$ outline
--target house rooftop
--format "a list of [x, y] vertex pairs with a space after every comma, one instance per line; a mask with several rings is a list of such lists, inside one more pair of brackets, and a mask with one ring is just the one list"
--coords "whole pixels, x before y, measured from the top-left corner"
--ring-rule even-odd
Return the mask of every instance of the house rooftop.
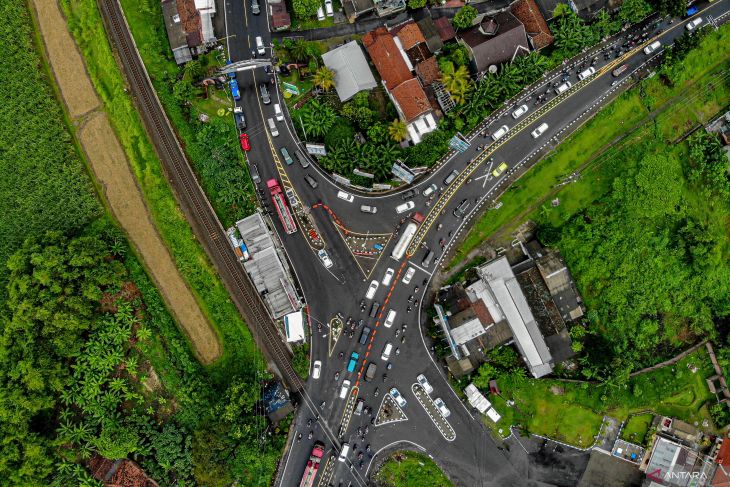
[[417, 21], [417, 23], [425, 39], [426, 44], [431, 53], [435, 53], [439, 51], [443, 48], [443, 42], [441, 39], [440, 34], [433, 20], [430, 15], [427, 15]]
[[334, 72], [334, 78], [335, 88], [340, 99], [340, 101], [344, 102], [350, 99], [360, 91], [369, 90], [376, 87], [377, 83], [371, 71], [362, 49], [356, 41], [351, 41], [343, 45], [335, 48], [322, 55], [323, 63]]
[[495, 65], [510, 61], [521, 53], [529, 53], [529, 49], [525, 27], [515, 16], [507, 12], [502, 12], [491, 18], [485, 17], [479, 25], [470, 28], [459, 35], [461, 40], [472, 52], [475, 66], [478, 72], [486, 71], [490, 65]]
[[369, 11], [373, 10], [375, 6], [373, 0], [342, 0], [342, 4], [346, 17], [352, 21], [358, 16]]
[[547, 23], [534, 0], [520, 0], [512, 6], [511, 10], [512, 14], [520, 20], [524, 24], [526, 32], [533, 44], [533, 48], [539, 50], [551, 44], [554, 40]]
[[380, 27], [364, 35], [362, 41], [386, 86], [389, 91], [397, 87], [402, 83], [413, 78], [400, 50], [396, 44], [391, 33], [387, 31], [384, 27]]
[[456, 34], [452, 24], [448, 18], [444, 17], [441, 17], [434, 20], [433, 22], [439, 35], [442, 42], [446, 42], [455, 38]]
[[390, 90], [393, 97], [397, 103], [407, 124], [420, 116], [432, 110], [432, 108], [424, 91], [420, 84], [416, 78], [411, 77], [410, 79], [400, 84], [395, 88]]
[[420, 43], [425, 43], [426, 41], [417, 23], [411, 20], [398, 28], [397, 32], [393, 31], [398, 38], [399, 38], [403, 48], [407, 50]]
[[286, 3], [269, 3], [269, 6], [271, 14], [271, 25], [274, 30], [279, 30], [289, 28], [291, 25], [291, 18], [286, 8]]

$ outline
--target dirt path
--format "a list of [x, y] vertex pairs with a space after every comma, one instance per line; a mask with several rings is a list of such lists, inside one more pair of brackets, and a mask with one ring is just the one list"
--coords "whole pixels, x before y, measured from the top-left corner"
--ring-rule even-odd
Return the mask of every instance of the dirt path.
[[191, 291], [180, 274], [153, 223], [122, 148], [114, 132], [89, 79], [81, 56], [67, 28], [65, 20], [55, 0], [32, 0], [48, 60], [73, 124], [77, 127], [76, 136], [86, 154], [87, 159], [110, 209], [128, 236], [163, 297], [169, 309], [193, 345], [194, 351], [201, 362], [208, 364], [220, 357], [222, 350], [218, 335], [205, 317]]

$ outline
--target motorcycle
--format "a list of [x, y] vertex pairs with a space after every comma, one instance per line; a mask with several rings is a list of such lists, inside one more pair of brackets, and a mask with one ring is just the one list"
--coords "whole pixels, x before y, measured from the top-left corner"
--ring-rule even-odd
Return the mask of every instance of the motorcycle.
[[339, 357], [341, 360], [344, 356], [344, 352], [340, 351], [342, 352], [339, 352]]
[[399, 348], [396, 348], [395, 350], [395, 354], [398, 355], [400, 354], [400, 352]]
[[308, 439], [311, 440], [313, 436], [313, 431], [310, 431], [308, 435]]
[[300, 442], [302, 437], [302, 435], [300, 432], [297, 437], [297, 442]]
[[387, 378], [387, 374], [384, 374], [383, 377], [383, 382], [386, 382]]
[[335, 382], [336, 381], [339, 379], [340, 373], [341, 372], [336, 372], [334, 378]]
[[404, 343], [405, 341], [405, 336], [404, 334], [401, 338], [401, 343]]
[[398, 329], [396, 329], [395, 332], [395, 337], [397, 338], [399, 335], [400, 334], [400, 330]]
[[377, 387], [374, 392], [374, 396], [377, 397], [379, 396], [379, 390]]
[[407, 313], [409, 313], [413, 310], [412, 309], [409, 305], [407, 308]]

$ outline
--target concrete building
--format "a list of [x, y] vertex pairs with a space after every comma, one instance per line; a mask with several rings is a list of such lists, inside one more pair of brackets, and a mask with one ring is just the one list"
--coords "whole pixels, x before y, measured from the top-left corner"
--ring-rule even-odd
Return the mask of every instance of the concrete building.
[[553, 368], [553, 358], [539, 329], [518, 282], [506, 257], [502, 256], [477, 268], [478, 281], [467, 289], [475, 296], [483, 301], [495, 322], [506, 320], [512, 332], [516, 345], [533, 377], [541, 377], [552, 372]]
[[356, 41], [351, 41], [333, 49], [322, 55], [323, 62], [328, 68], [334, 72], [334, 77], [335, 87], [340, 101], [344, 102], [349, 100], [356, 94], [362, 91], [370, 90], [376, 87], [377, 83], [371, 71], [362, 49]]
[[710, 480], [714, 474], [715, 466], [712, 460], [694, 449], [662, 436], [657, 436], [654, 443], [647, 465], [641, 469], [646, 473], [647, 479], [661, 485], [668, 485], [678, 487], [702, 487], [710, 484]]

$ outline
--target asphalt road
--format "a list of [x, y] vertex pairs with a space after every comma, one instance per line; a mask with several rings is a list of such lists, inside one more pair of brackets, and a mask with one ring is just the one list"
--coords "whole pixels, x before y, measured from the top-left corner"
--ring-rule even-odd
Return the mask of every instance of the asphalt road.
[[[419, 306], [410, 305], [410, 295], [422, 301], [432, 273], [454, 240], [508, 185], [509, 179], [535, 165], [546, 152], [627, 86], [630, 73], [642, 69], [660, 52], [645, 55], [641, 48], [655, 39], [666, 45], [684, 33], [684, 20], [649, 28], [648, 38], [623, 57], [604, 60], [604, 49], [623, 44], [630, 33], [623, 33], [569, 63], [572, 89], [560, 96], [554, 94], [553, 85], [563, 74], [554, 72], [523, 93], [515, 101], [485, 121], [466, 152], [454, 154], [417, 186], [421, 190], [434, 183], [440, 188], [431, 202], [418, 195], [415, 210], [427, 215], [409, 255], [397, 262], [389, 256], [397, 238], [392, 239], [369, 277], [362, 272], [327, 212], [318, 207], [311, 212], [335, 266], [326, 270], [300, 231], [289, 236], [277, 228], [312, 315], [312, 359], [323, 361], [321, 378], [308, 380], [304, 401], [293, 427], [303, 438], [293, 442], [282, 461], [280, 486], [296, 486], [315, 440], [323, 441], [335, 459], [344, 441], [353, 448], [345, 463], [332, 459], [330, 468], [322, 468], [318, 485], [364, 485], [373, 460], [380, 453], [400, 446], [420, 450], [432, 456], [457, 485], [473, 486], [550, 485], [561, 482], [543, 466], [532, 468], [529, 456], [507, 455], [495, 445], [479, 418], [475, 419], [451, 389], [441, 368], [433, 360], [421, 331], [427, 319]], [[373, 197], [356, 194], [352, 203], [337, 198], [338, 187], [314, 164], [305, 169], [297, 162], [290, 166], [275, 163], [283, 146], [293, 155], [299, 144], [288, 121], [277, 123], [279, 135], [273, 138], [265, 127], [265, 119], [274, 117], [274, 103], [284, 106], [272, 82], [272, 104], [263, 105], [256, 86], [271, 79], [262, 69], [237, 73], [242, 98], [237, 105], [244, 107], [252, 149], [248, 155], [250, 164], [256, 164], [261, 177], [261, 200], [268, 201], [265, 183], [269, 178], [288, 179], [304, 205], [327, 204], [348, 229], [356, 232], [395, 233], [403, 216], [393, 210], [401, 202], [401, 192]], [[267, 46], [271, 40], [265, 13], [253, 17], [247, 3], [227, 0], [225, 10], [229, 52], [234, 62], [250, 58], [256, 36], [261, 36]], [[347, 400], [338, 397], [344, 379], [358, 387], [358, 394], [375, 412], [389, 388], [396, 386], [408, 403], [404, 410], [408, 420], [374, 427], [368, 415], [353, 416], [344, 432], [338, 435]], [[431, 398], [442, 397], [451, 412], [448, 421], [456, 435], [452, 442], [443, 437], [410, 388], [419, 373], [425, 373], [434, 389]], [[339, 313], [373, 329], [365, 344], [358, 343], [362, 327], [358, 326], [351, 339], [343, 332], [329, 357], [329, 320]], [[390, 285], [380, 285], [373, 299], [382, 305], [374, 319], [367, 316], [372, 301], [367, 299], [364, 313], [359, 307], [371, 278], [380, 281], [388, 267], [397, 272]], [[729, 0], [723, 0], [703, 6], [702, 19], [713, 18], [718, 24], [727, 20]], [[574, 64], [598, 56], [595, 75], [579, 83]], [[484, 130], [493, 133], [503, 124], [511, 128], [496, 144], [481, 135]], [[400, 350], [385, 362], [379, 357], [387, 341]], [[371, 362], [378, 364], [373, 382], [363, 380], [364, 367]], [[354, 350], [361, 356], [354, 372], [346, 372], [347, 361]], [[424, 269], [421, 262], [428, 249], [436, 251], [436, 260]], [[529, 106], [528, 112], [515, 121], [510, 112], [523, 103]], [[452, 212], [463, 201], [470, 202], [464, 217], [458, 219]], [[463, 173], [447, 188], [443, 180], [453, 169]], [[376, 215], [363, 214], [358, 210], [363, 203], [379, 207]], [[396, 311], [395, 323], [388, 329], [383, 323], [389, 309]], [[409, 285], [401, 281], [409, 266], [417, 269]], [[545, 132], [535, 139], [530, 133], [543, 122], [549, 125]], [[320, 182], [316, 191], [303, 181], [305, 173]], [[626, 63], [626, 73], [615, 79], [610, 71]], [[361, 467], [357, 454], [369, 444], [373, 456], [364, 453]], [[491, 173], [504, 161], [509, 167], [497, 177]], [[546, 102], [535, 105], [535, 97], [548, 91]], [[363, 439], [356, 430], [369, 425], [369, 432]], [[394, 335], [406, 325], [405, 334]], [[307, 425], [318, 414], [320, 419]], [[393, 369], [385, 371], [389, 361]]]

